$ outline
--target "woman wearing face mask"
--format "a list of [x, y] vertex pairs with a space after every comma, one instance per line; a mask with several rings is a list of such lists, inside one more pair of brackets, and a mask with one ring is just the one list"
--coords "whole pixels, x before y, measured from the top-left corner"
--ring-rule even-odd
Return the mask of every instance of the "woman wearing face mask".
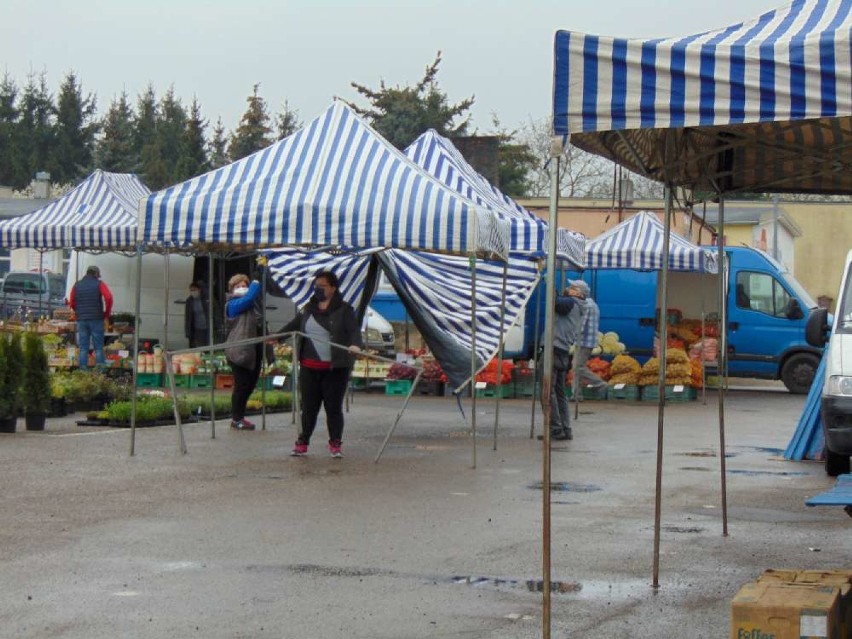
[[[237, 430], [255, 430], [255, 425], [245, 418], [246, 404], [257, 383], [262, 363], [262, 343], [227, 347], [225, 351], [234, 376], [234, 386], [232, 391], [231, 406], [232, 417], [231, 428]], [[225, 315], [229, 326], [228, 343], [257, 337], [261, 326], [261, 318], [256, 310], [255, 301], [261, 296], [261, 284], [256, 280], [249, 283], [249, 278], [243, 274], [236, 274], [229, 281]]]
[[[282, 328], [281, 332], [300, 331], [308, 336], [299, 340], [298, 355], [300, 366], [299, 387], [302, 403], [302, 418], [300, 431], [291, 455], [302, 456], [307, 454], [311, 436], [315, 428], [320, 408], [324, 406], [329, 436], [328, 449], [333, 458], [342, 458], [343, 402], [353, 362], [352, 354], [360, 352], [362, 346], [360, 329], [353, 307], [344, 301], [338, 290], [338, 279], [334, 273], [326, 271], [317, 274], [314, 281], [314, 295], [294, 319]], [[332, 347], [332, 343], [349, 348]]]

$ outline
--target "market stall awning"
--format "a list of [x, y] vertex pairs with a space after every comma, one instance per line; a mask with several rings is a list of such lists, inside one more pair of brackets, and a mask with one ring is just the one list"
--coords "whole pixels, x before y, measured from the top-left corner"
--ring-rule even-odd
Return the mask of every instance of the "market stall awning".
[[337, 101], [300, 131], [260, 151], [224, 167], [152, 194], [140, 207], [140, 239], [145, 242], [166, 243], [179, 247], [190, 246], [227, 247], [336, 246], [358, 249], [395, 248], [456, 254], [505, 257], [508, 253], [509, 227], [488, 211], [446, 187], [388, 143], [343, 102]]
[[554, 48], [554, 134], [571, 136], [572, 144], [615, 161], [640, 174], [668, 183], [721, 192], [743, 191], [852, 193], [852, 73], [850, 39], [852, 1], [846, 0], [796, 0], [785, 6], [736, 25], [683, 37], [646, 40], [606, 37], [558, 30]]
[[151, 192], [136, 175], [112, 173], [97, 170], [62, 197], [41, 208], [22, 216], [0, 222], [0, 246], [7, 248], [42, 248], [46, 249], [67, 248], [90, 249], [131, 249], [135, 247], [138, 223], [137, 216], [139, 205]]
[[[618, 268], [644, 270], [661, 270], [664, 262], [664, 227], [655, 214], [647, 211], [642, 211], [590, 241], [586, 244], [587, 268]], [[669, 267], [671, 270], [717, 273], [717, 257], [715, 252], [699, 247], [676, 233], [670, 233]]]
[[[375, 259], [398, 294], [413, 322], [452, 383], [457, 387], [470, 377], [471, 350], [474, 343], [471, 317], [473, 281], [469, 260], [463, 257], [391, 250], [365, 254], [334, 255], [327, 252], [307, 252], [290, 248], [268, 251], [270, 275], [282, 291], [300, 307], [306, 304], [312, 294], [313, 278], [321, 271], [331, 270], [338, 276], [341, 295], [357, 309], [365, 307], [373, 293], [369, 278], [371, 261]], [[476, 334], [475, 347], [480, 368], [496, 355], [500, 338], [503, 279], [503, 263], [478, 261], [476, 265]], [[506, 299], [503, 328], [508, 329], [523, 311], [538, 281], [537, 266], [525, 258], [510, 257], [506, 267]]]
[[[434, 129], [429, 129], [415, 140], [404, 152], [413, 161], [450, 188], [479, 205], [493, 212], [510, 223], [510, 252], [518, 256], [541, 257], [546, 254], [548, 225], [494, 186], [473, 168], [451, 141], [437, 133]], [[557, 233], [557, 258], [570, 262], [574, 268], [584, 268], [585, 235], [560, 228]]]

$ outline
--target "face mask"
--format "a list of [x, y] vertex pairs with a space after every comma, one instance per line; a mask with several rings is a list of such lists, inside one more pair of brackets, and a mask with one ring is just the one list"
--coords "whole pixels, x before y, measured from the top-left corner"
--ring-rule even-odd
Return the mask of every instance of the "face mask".
[[246, 287], [237, 287], [233, 290], [233, 294], [236, 296], [242, 296], [246, 294], [248, 290], [248, 288]]
[[191, 291], [190, 294], [191, 297], [195, 298], [199, 298], [200, 296], [200, 292], [198, 291]]
[[325, 289], [314, 286], [314, 295], [317, 300], [321, 302], [326, 300], [326, 296]]

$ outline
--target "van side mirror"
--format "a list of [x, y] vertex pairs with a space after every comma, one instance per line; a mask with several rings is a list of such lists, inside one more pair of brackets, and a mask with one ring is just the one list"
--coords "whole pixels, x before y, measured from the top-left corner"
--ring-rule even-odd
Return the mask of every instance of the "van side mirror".
[[823, 308], [816, 308], [811, 310], [805, 329], [805, 337], [808, 344], [817, 348], [822, 348], [828, 340], [828, 333], [829, 327], [827, 322], [828, 316], [828, 310]]

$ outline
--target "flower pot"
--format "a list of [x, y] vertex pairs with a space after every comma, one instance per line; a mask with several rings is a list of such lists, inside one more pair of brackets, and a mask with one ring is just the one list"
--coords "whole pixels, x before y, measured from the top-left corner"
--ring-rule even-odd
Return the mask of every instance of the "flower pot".
[[67, 416], [67, 409], [66, 402], [65, 398], [52, 398], [50, 406], [50, 415], [56, 417]]
[[42, 413], [38, 414], [34, 414], [26, 413], [25, 418], [26, 430], [31, 431], [41, 431], [45, 430], [46, 414]]
[[16, 433], [17, 415], [12, 417], [0, 417], [0, 433]]

